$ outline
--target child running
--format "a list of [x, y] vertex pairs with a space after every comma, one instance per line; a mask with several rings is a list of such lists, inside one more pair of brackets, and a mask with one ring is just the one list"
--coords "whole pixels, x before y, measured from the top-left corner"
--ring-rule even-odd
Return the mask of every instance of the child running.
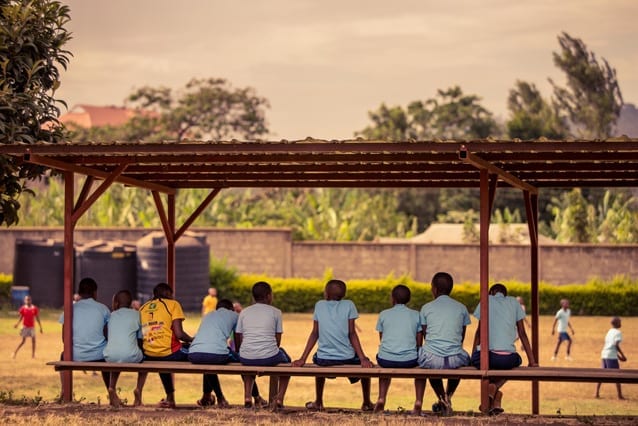
[[[565, 359], [571, 362], [571, 352], [572, 340], [568, 333], [568, 328], [571, 329], [572, 334], [576, 334], [570, 322], [571, 311], [569, 308], [569, 300], [563, 298], [560, 302], [561, 308], [557, 312], [552, 327], [552, 335], [555, 335], [555, 329], [558, 333], [558, 340], [552, 357], [552, 361], [555, 361], [557, 357], [559, 349], [563, 341], [567, 341], [566, 355]], [[558, 327], [556, 328], [557, 323]]]
[[[391, 295], [392, 308], [382, 311], [379, 316], [376, 327], [380, 337], [379, 351], [376, 358], [379, 365], [385, 368], [410, 368], [418, 366], [418, 348], [422, 345], [423, 337], [418, 311], [406, 307], [411, 298], [411, 291], [406, 285], [398, 285], [393, 288]], [[391, 377], [379, 377], [379, 395], [373, 412], [380, 412], [384, 410], [387, 393], [391, 383]], [[421, 415], [422, 401], [426, 383], [426, 379], [415, 379], [415, 400], [413, 414]]]
[[[330, 366], [348, 364], [359, 364], [365, 368], [373, 367], [372, 362], [364, 354], [356, 331], [355, 320], [359, 316], [353, 301], [343, 299], [346, 293], [346, 285], [343, 281], [332, 279], [326, 285], [324, 291], [324, 300], [318, 301], [315, 305], [313, 317], [313, 328], [309, 336], [303, 353], [299, 359], [293, 362], [293, 366], [299, 367], [303, 366], [315, 344], [319, 343], [317, 351], [313, 356], [313, 362], [319, 366]], [[326, 379], [322, 377], [315, 377], [316, 400], [306, 403], [306, 408], [310, 410], [323, 410], [323, 393]], [[351, 383], [361, 382], [363, 400], [361, 410], [370, 412], [374, 407], [370, 399], [370, 378], [349, 378]]]
[[39, 316], [39, 308], [32, 303], [32, 297], [28, 295], [24, 297], [24, 303], [20, 308], [18, 312], [20, 317], [14, 327], [15, 329], [22, 322], [23, 326], [20, 333], [22, 340], [13, 353], [11, 358], [15, 359], [19, 350], [24, 344], [27, 338], [30, 337], [32, 341], [32, 358], [35, 358], [36, 342], [35, 321], [38, 322], [40, 333], [43, 333], [42, 325]]
[[[107, 343], [104, 352], [104, 358], [107, 362], [126, 363], [138, 363], [143, 361], [141, 323], [138, 311], [131, 308], [132, 296], [128, 290], [122, 290], [114, 295], [112, 303], [112, 311], [109, 322]], [[116, 407], [120, 406], [121, 402], [117, 394], [117, 384], [120, 372], [111, 372], [108, 390], [110, 405]], [[142, 391], [147, 376], [145, 372], [138, 373], [137, 385], [134, 391], [134, 405], [139, 407], [142, 403]]]

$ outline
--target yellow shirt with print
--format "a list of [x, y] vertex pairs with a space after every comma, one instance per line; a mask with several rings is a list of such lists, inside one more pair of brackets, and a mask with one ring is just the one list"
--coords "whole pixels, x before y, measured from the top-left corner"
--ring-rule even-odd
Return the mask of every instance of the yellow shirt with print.
[[143, 342], [143, 351], [145, 355], [153, 357], [162, 357], [167, 356], [181, 349], [181, 343], [174, 334], [172, 328], [172, 321], [178, 319], [186, 319], [181, 306], [177, 301], [170, 299], [163, 299], [159, 298], [148, 301], [140, 308], [140, 317], [142, 326]]

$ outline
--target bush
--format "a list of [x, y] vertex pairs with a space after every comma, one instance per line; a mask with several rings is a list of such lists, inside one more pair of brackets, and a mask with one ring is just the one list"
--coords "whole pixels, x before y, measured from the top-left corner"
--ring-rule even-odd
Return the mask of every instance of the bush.
[[[638, 316], [638, 281], [624, 276], [619, 276], [609, 281], [594, 279], [586, 284], [557, 286], [541, 282], [539, 289], [539, 310], [542, 315], [553, 315], [559, 308], [561, 299], [566, 298], [570, 300], [572, 312], [576, 315], [605, 315]], [[324, 279], [276, 278], [259, 275], [242, 275], [220, 296], [238, 300], [245, 305], [252, 303], [251, 291], [253, 284], [258, 281], [265, 281], [272, 285], [274, 296], [274, 305], [285, 312], [312, 312], [316, 302], [323, 298], [323, 289], [326, 281], [332, 277], [329, 273]], [[392, 288], [398, 284], [405, 284], [411, 289], [412, 297], [409, 306], [418, 310], [424, 304], [432, 300], [432, 296], [429, 283], [416, 282], [407, 277], [395, 277], [391, 275], [384, 279], [374, 280], [352, 280], [347, 282], [347, 292], [346, 297], [354, 302], [361, 313], [377, 313], [391, 306], [390, 296]], [[465, 305], [472, 314], [479, 302], [479, 283], [459, 283], [454, 286], [452, 297]], [[514, 281], [503, 281], [507, 288], [510, 296], [522, 296], [529, 310], [530, 304], [530, 284]]]
[[0, 273], [0, 306], [8, 304], [10, 302], [11, 292], [11, 287], [13, 284], [13, 277], [10, 275]]
[[226, 259], [211, 259], [210, 266], [210, 286], [216, 288], [220, 297], [233, 299], [227, 295], [232, 292], [231, 290], [239, 278], [239, 274], [236, 268], [228, 266]]

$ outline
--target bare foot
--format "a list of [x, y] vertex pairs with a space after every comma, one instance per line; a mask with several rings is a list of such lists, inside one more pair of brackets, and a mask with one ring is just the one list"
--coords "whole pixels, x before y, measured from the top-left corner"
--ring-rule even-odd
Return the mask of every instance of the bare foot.
[[141, 406], [142, 404], [142, 394], [141, 390], [137, 389], [135, 389], [134, 392], [134, 406]]
[[373, 411], [375, 413], [380, 413], [384, 411], [385, 404], [385, 400], [379, 398], [374, 406]]
[[114, 407], [119, 407], [121, 406], [121, 402], [119, 398], [115, 389], [111, 388], [108, 389], [108, 390], [110, 405]]
[[412, 414], [415, 415], [420, 416], [422, 412], [422, 401], [415, 401], [414, 408], [413, 406]]

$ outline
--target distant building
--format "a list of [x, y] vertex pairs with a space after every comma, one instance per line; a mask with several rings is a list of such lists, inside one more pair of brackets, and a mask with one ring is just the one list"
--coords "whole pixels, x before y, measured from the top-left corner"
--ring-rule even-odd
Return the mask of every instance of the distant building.
[[77, 104], [69, 112], [60, 116], [59, 121], [67, 126], [75, 126], [83, 128], [87, 128], [107, 126], [111, 126], [115, 127], [124, 125], [132, 118], [140, 114], [140, 110], [131, 109], [123, 107], [111, 106], [98, 106], [83, 104]]
[[[407, 242], [433, 244], [461, 244], [476, 243], [479, 241], [468, 241], [464, 229], [465, 225], [461, 224], [439, 223], [434, 223], [423, 232], [409, 239], [387, 238], [379, 238], [379, 242]], [[529, 244], [529, 233], [527, 224], [519, 223], [511, 224], [491, 224], [489, 230], [489, 240], [491, 244]], [[556, 244], [556, 241], [543, 235], [539, 235], [539, 244]], [[475, 225], [474, 233], [478, 238], [479, 232], [479, 226]]]

